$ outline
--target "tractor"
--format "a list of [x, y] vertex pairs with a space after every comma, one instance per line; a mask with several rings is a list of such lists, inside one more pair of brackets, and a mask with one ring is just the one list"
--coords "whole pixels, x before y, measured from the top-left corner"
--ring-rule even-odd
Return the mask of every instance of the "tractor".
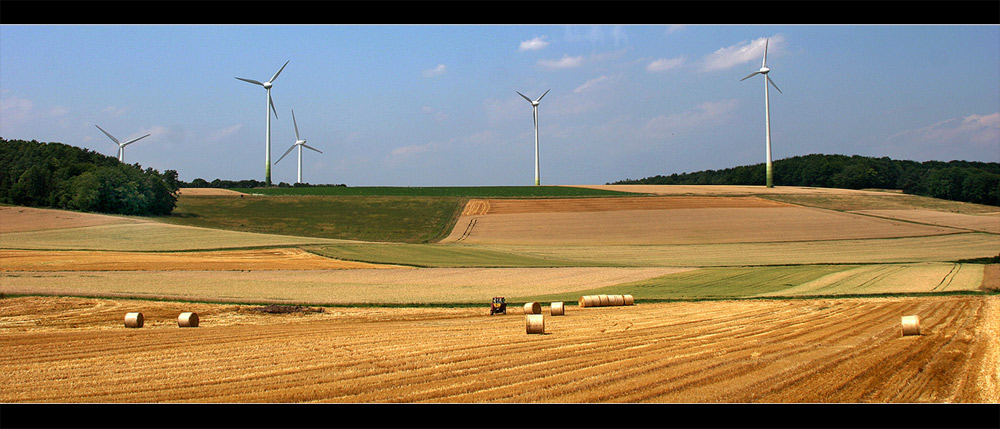
[[493, 315], [498, 313], [502, 314], [506, 314], [506, 303], [504, 297], [494, 297], [492, 301], [491, 309], [490, 310], [490, 314]]

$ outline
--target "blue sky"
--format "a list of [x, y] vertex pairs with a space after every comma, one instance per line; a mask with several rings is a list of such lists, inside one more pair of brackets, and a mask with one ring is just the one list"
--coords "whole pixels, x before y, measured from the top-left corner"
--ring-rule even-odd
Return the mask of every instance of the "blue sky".
[[[115, 156], [117, 148], [95, 125], [122, 139], [152, 135], [125, 148], [125, 161], [160, 170], [178, 170], [181, 179], [264, 179], [265, 90], [234, 77], [266, 81], [287, 61], [271, 92], [279, 116], [272, 119], [272, 163], [294, 143], [293, 108], [301, 136], [324, 153], [304, 152], [303, 180], [310, 183], [343, 183], [353, 186], [532, 185], [534, 178], [534, 137], [531, 106], [514, 91], [535, 98], [551, 88], [539, 107], [541, 181], [542, 185], [590, 184], [759, 163], [765, 160], [763, 83], [759, 76], [739, 81], [760, 67], [765, 37], [769, 38], [768, 63], [771, 78], [783, 93], [770, 90], [773, 159], [816, 153], [874, 156], [914, 160], [962, 160], [1000, 162], [1000, 25], [625, 25], [9, 25], [0, 25], [0, 137], [61, 142]], [[272, 182], [296, 182], [295, 152], [272, 167]]]

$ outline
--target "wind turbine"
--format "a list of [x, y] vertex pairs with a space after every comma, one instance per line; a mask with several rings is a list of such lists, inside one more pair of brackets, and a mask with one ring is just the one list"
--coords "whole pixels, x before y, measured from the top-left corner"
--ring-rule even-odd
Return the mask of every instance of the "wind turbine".
[[266, 140], [265, 138], [266, 147], [265, 160], [266, 158], [265, 179], [265, 186], [271, 186], [271, 182], [270, 141], [270, 112], [268, 112], [268, 105], [274, 113], [276, 119], [277, 117], [277, 113], [274, 107], [270, 92], [273, 82], [288, 63], [290, 59], [266, 82], [262, 83], [258, 81], [244, 78], [236, 77], [236, 79], [259, 85], [265, 88], [267, 93], [267, 97], [265, 109], [267, 118], [266, 119]]
[[293, 122], [295, 128], [296, 142], [274, 163], [276, 164], [288, 154], [293, 148], [298, 147], [298, 168], [297, 183], [302, 183], [302, 146], [320, 153], [322, 152], [310, 146], [306, 145], [306, 140], [300, 138], [298, 129], [295, 121], [294, 110], [292, 110]]
[[765, 118], [766, 140], [766, 188], [773, 188], [772, 158], [771, 153], [770, 125], [769, 122], [769, 107], [768, 82], [777, 90], [781, 93], [780, 89], [776, 86], [767, 74], [771, 71], [766, 65], [766, 60], [768, 39], [766, 39], [763, 60], [761, 68], [757, 71], [740, 80], [745, 80], [755, 75], [760, 74], [764, 76], [765, 98]]
[[141, 139], [149, 136], [150, 134], [145, 135], [134, 139], [123, 142], [121, 142], [110, 134], [98, 126], [94, 125], [115, 143], [119, 146], [118, 151], [118, 161], [123, 162], [124, 147]]
[[537, 99], [533, 101], [526, 96], [516, 91], [517, 93], [531, 104], [533, 108], [534, 127], [535, 135], [535, 186], [540, 185], [539, 172], [538, 126], [538, 110], [537, 110], [540, 100], [551, 90], [547, 90]]

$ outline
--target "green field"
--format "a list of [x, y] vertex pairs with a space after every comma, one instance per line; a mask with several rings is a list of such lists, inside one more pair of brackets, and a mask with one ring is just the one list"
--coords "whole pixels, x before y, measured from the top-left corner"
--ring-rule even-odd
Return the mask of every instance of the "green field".
[[543, 301], [575, 301], [582, 295], [611, 294], [629, 294], [641, 301], [698, 300], [714, 299], [775, 298], [822, 296], [874, 296], [898, 294], [945, 293], [981, 293], [984, 264], [921, 263], [917, 264], [830, 265], [777, 266], [773, 267], [712, 267], [666, 275], [655, 278], [569, 294], [565, 293], [529, 296], [519, 299]]
[[282, 195], [362, 196], [389, 196], [434, 197], [489, 198], [566, 198], [616, 196], [633, 196], [637, 194], [623, 192], [584, 188], [557, 186], [479, 186], [457, 187], [381, 187], [377, 186], [363, 187], [318, 186], [316, 187], [257, 188], [242, 188], [232, 189], [238, 192], [271, 196]]
[[637, 194], [581, 188], [554, 186], [440, 187], [330, 187], [235, 189], [252, 195], [240, 198], [229, 196], [180, 196], [172, 215], [160, 219], [167, 223], [235, 231], [374, 242], [425, 243], [436, 242], [449, 234], [469, 198], [567, 198], [633, 196]]

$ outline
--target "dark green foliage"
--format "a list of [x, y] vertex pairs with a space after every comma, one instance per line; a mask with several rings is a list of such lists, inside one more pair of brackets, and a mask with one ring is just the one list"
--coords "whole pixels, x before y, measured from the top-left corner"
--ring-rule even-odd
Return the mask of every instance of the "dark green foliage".
[[115, 158], [92, 151], [60, 143], [41, 143], [36, 141], [8, 140], [0, 138], [0, 203], [128, 215], [167, 215], [175, 208], [178, 187], [177, 172], [169, 169], [164, 175], [151, 168], [144, 170], [137, 164], [123, 164]]
[[[795, 186], [858, 189], [900, 189], [905, 193], [950, 200], [1000, 206], [1000, 163], [990, 162], [952, 161], [948, 162], [932, 161], [921, 162], [857, 156], [812, 154], [774, 161], [774, 182], [776, 186]], [[612, 184], [716, 185], [764, 185], [765, 166], [761, 164], [742, 166], [721, 170], [710, 170], [666, 176], [655, 176], [636, 180], [626, 179]]]

